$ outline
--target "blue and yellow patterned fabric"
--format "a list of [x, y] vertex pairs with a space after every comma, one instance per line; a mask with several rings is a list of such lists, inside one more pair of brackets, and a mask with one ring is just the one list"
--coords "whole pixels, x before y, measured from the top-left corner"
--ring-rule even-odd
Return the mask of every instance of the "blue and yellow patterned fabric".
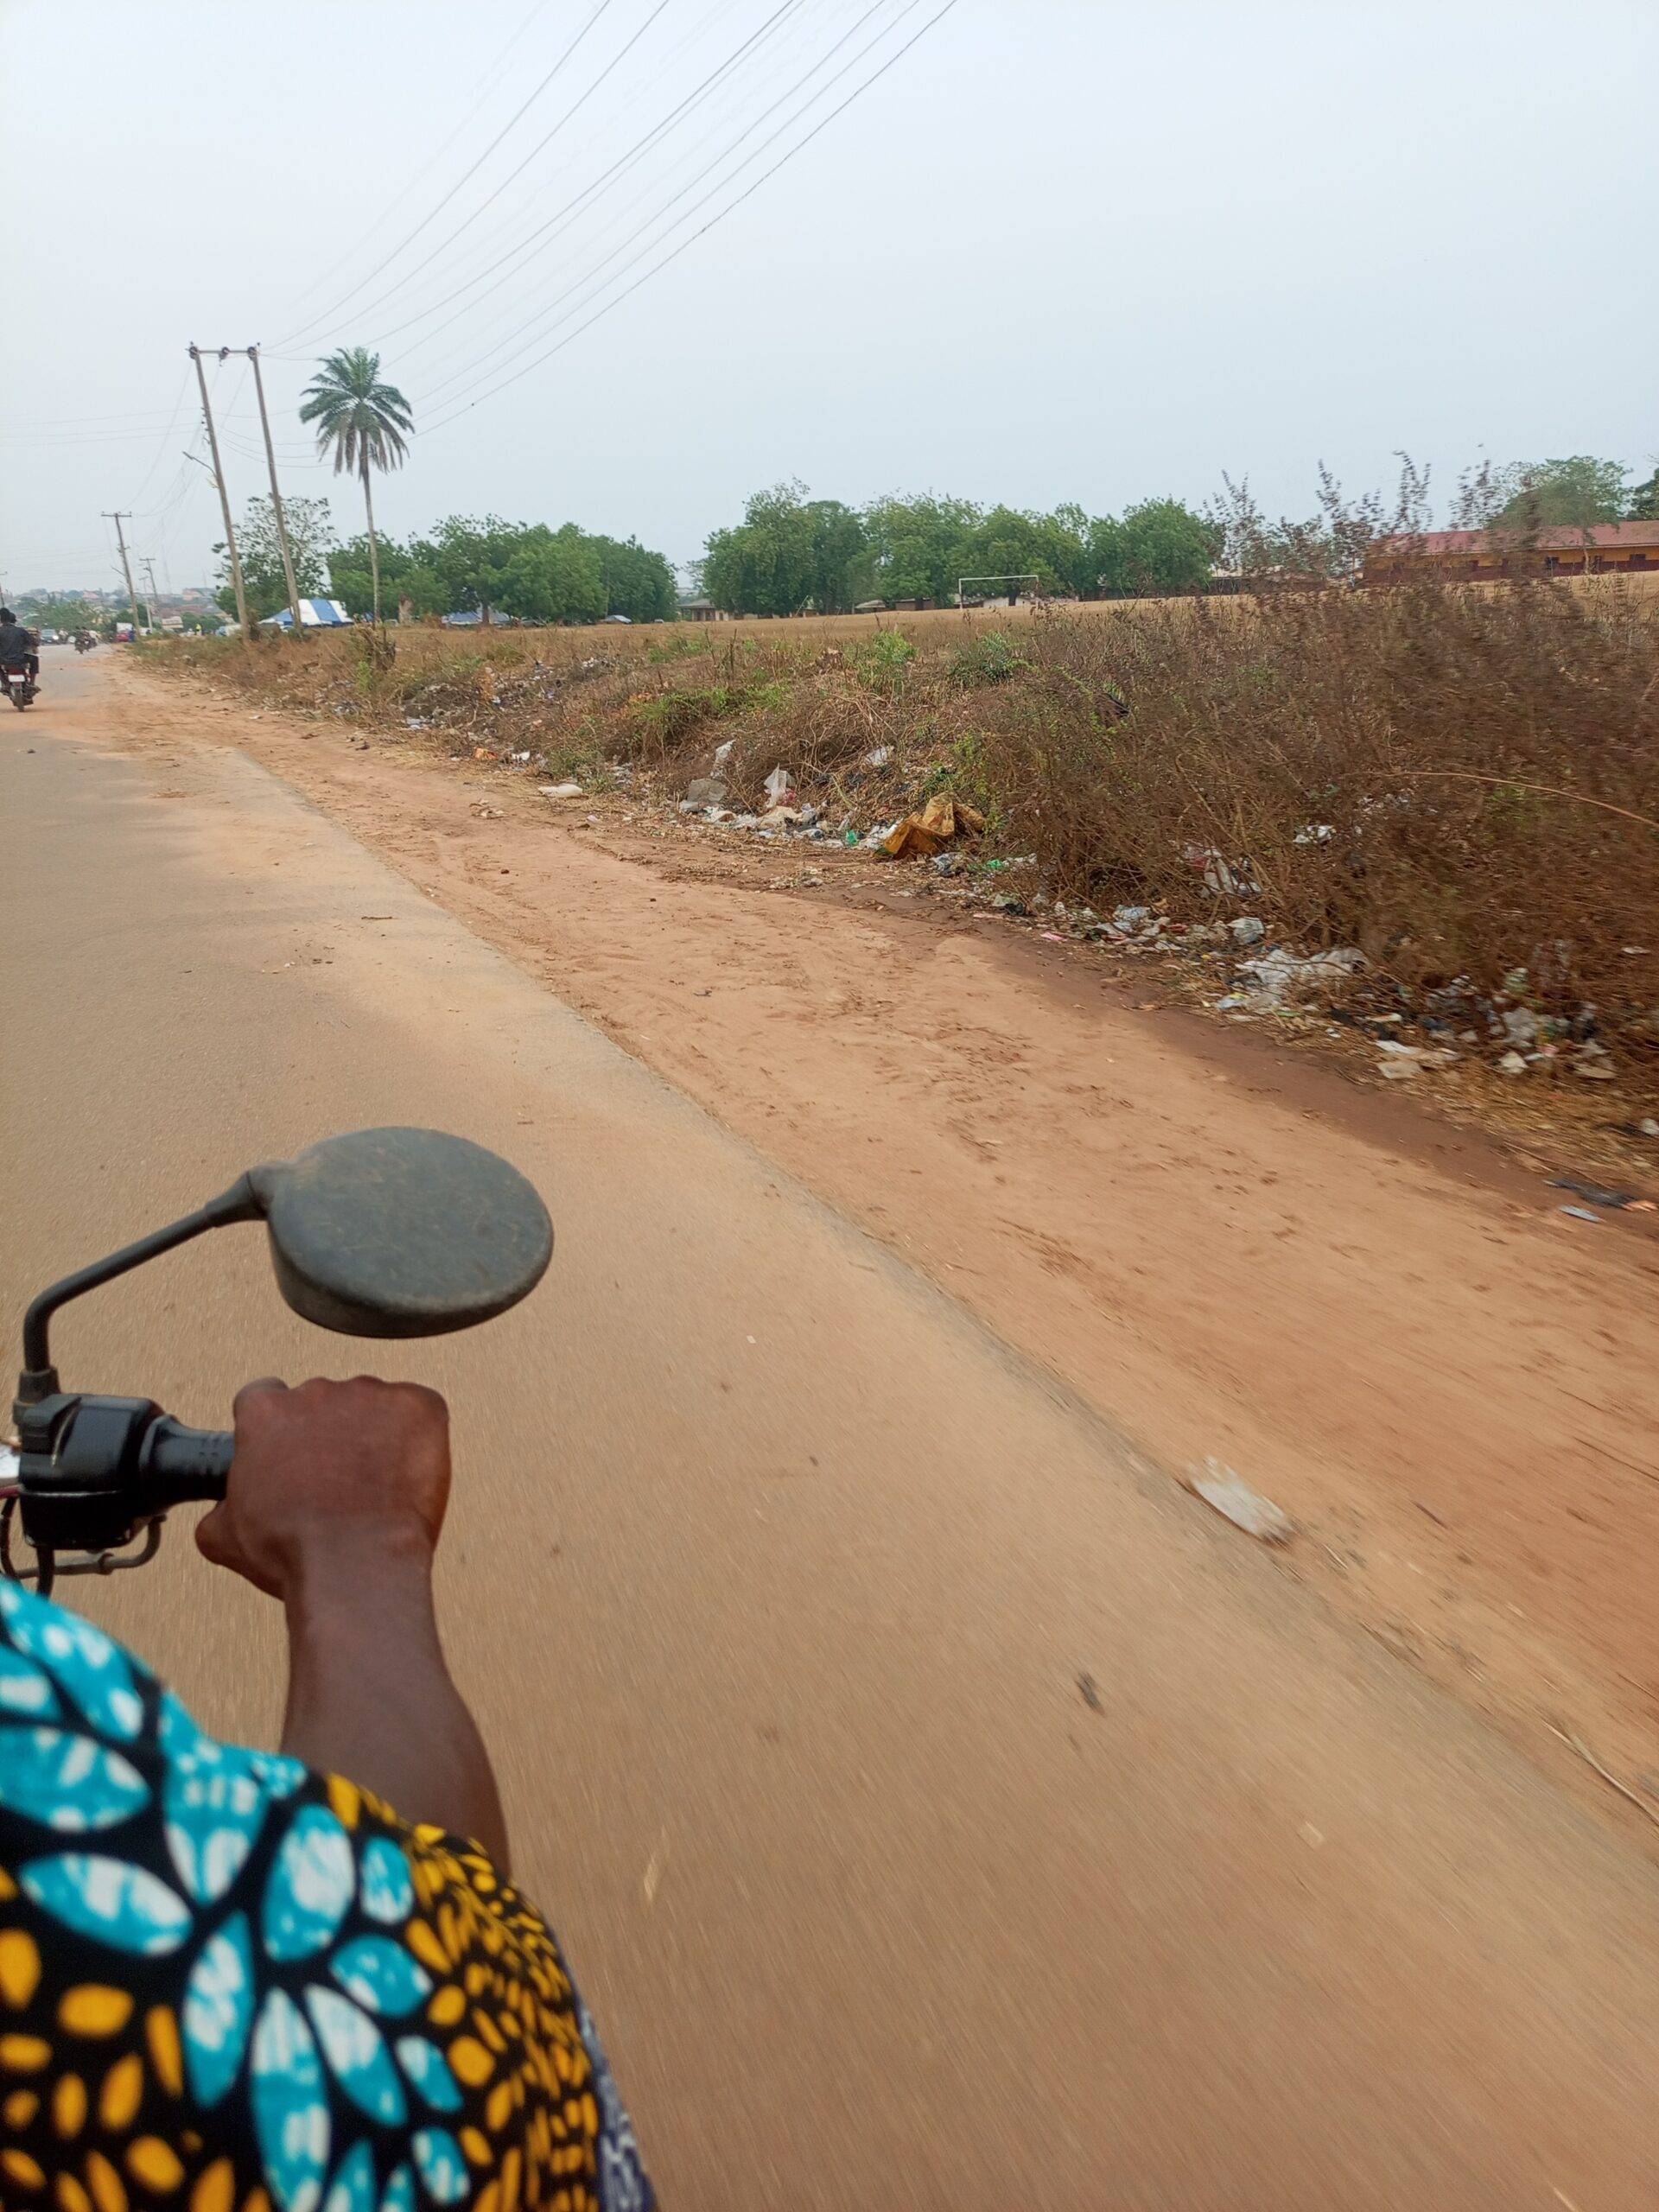
[[121, 1647], [70, 1612], [0, 1581], [0, 2206], [116, 2212], [155, 2205], [190, 2212], [425, 2212], [428, 2207], [554, 2207], [560, 2212], [648, 2212], [653, 2202], [632, 2133], [588, 2016], [548, 1929], [476, 1847], [430, 1827], [410, 1827], [366, 1791], [286, 1758], [213, 1742]]

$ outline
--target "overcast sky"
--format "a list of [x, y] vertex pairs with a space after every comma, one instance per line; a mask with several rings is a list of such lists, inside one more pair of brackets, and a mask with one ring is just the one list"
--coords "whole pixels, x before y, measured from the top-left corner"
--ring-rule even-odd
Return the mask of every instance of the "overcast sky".
[[[343, 531], [361, 527], [357, 492], [318, 470], [295, 409], [311, 361], [334, 344], [373, 344], [416, 410], [410, 462], [376, 493], [383, 527], [401, 535], [457, 510], [633, 534], [683, 563], [754, 488], [791, 476], [847, 501], [926, 487], [1035, 508], [1072, 499], [1097, 513], [1166, 493], [1201, 505], [1229, 472], [1275, 511], [1307, 512], [1321, 458], [1356, 490], [1391, 480], [1396, 448], [1433, 465], [1442, 493], [1465, 463], [1589, 452], [1651, 470], [1659, 448], [1656, 0], [288, 0], [278, 8], [175, 0], [0, 0], [6, 79], [0, 178], [11, 236], [0, 356], [0, 579], [10, 591], [112, 582], [109, 507], [136, 509], [130, 539], [175, 586], [208, 580], [219, 521], [185, 346], [262, 343], [287, 491], [328, 493]], [[264, 485], [245, 362], [213, 365], [234, 507]], [[771, 177], [765, 173], [850, 94], [853, 102]]]

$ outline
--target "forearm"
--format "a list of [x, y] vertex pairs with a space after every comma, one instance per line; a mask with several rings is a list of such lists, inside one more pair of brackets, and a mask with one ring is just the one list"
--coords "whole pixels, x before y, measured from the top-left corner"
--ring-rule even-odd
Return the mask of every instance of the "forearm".
[[335, 1543], [307, 1559], [287, 1601], [289, 1682], [282, 1748], [314, 1768], [348, 1777], [375, 1792], [411, 1822], [433, 1824], [479, 1840], [504, 1873], [507, 1871], [507, 1840], [495, 1780], [480, 1736], [447, 1669], [437, 1630], [431, 1590], [429, 1554], [417, 1546], [393, 1548], [378, 1542], [360, 1551]]

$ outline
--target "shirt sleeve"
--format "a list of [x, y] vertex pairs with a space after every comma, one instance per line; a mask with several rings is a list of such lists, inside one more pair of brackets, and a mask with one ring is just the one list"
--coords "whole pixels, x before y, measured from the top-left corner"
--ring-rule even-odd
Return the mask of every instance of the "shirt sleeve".
[[204, 1736], [176, 1699], [111, 1639], [63, 1608], [0, 1582], [0, 2202], [55, 2183], [60, 2204], [175, 2202], [198, 2212], [408, 2212], [430, 2205], [552, 2206], [563, 2212], [651, 2212], [655, 2202], [627, 2114], [555, 1936], [475, 1843], [406, 1821], [351, 1781]]

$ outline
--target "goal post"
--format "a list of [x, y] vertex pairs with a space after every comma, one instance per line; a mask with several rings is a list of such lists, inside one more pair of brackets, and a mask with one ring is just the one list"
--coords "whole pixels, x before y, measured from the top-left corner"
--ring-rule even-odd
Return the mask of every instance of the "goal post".
[[[958, 608], [965, 610], [967, 584], [1037, 585], [1041, 581], [1038, 572], [1009, 572], [997, 575], [962, 576], [958, 580]], [[1017, 593], [1009, 594], [1011, 604], [1017, 601]]]

